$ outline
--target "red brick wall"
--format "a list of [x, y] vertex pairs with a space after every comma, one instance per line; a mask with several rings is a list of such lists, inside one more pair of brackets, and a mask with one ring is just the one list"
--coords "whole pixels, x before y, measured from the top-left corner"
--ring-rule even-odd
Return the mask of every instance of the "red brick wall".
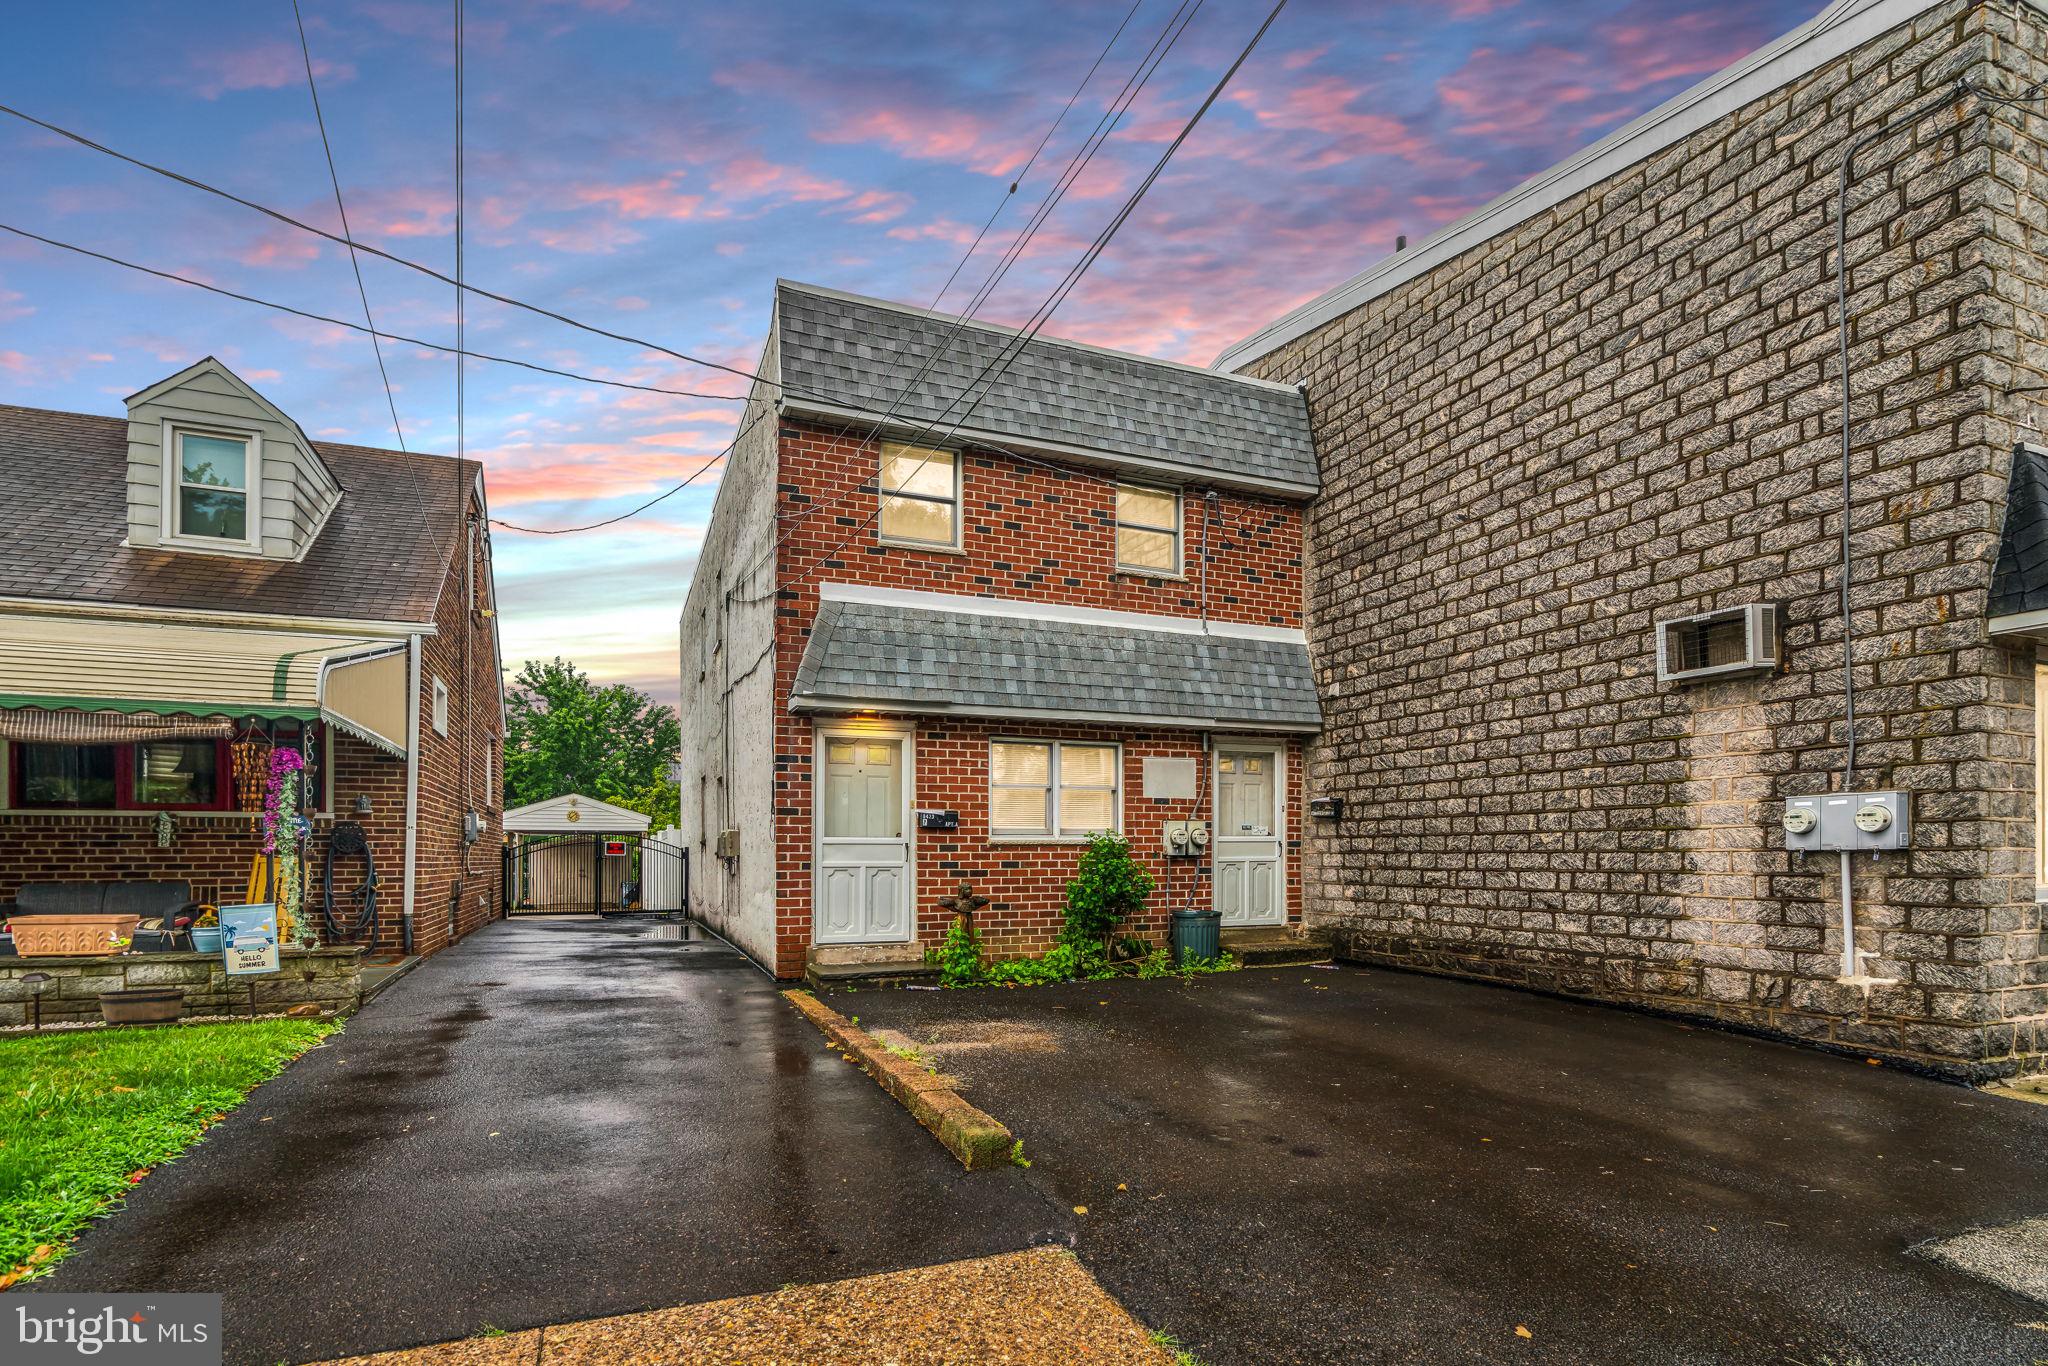
[[[1302, 623], [1302, 511], [1298, 504], [1225, 492], [1211, 508], [1193, 488], [1183, 499], [1183, 579], [1152, 579], [1115, 570], [1113, 477], [1052, 460], [1055, 470], [970, 446], [962, 461], [962, 551], [928, 550], [880, 544], [874, 522], [877, 455], [854, 435], [786, 421], [780, 438], [778, 572], [784, 587], [776, 629], [777, 972], [800, 975], [812, 937], [812, 720], [787, 713], [786, 702], [818, 607], [820, 582], [858, 584], [1192, 617], [1202, 608], [1201, 562], [1207, 521], [1207, 608], [1215, 620], [1299, 628]], [[1138, 761], [1147, 755], [1199, 753], [1194, 733], [920, 721], [916, 805], [958, 810], [961, 831], [917, 840], [919, 940], [937, 939], [950, 917], [933, 904], [966, 874], [995, 902], [979, 919], [992, 951], [1009, 954], [1042, 949], [1055, 937], [1079, 845], [990, 845], [987, 836], [987, 740], [992, 734], [1117, 739], [1126, 744], [1126, 831], [1161, 875], [1158, 823], [1193, 812], [1160, 813], [1138, 798]], [[1287, 810], [1289, 919], [1299, 914], [1300, 752], [1290, 745]], [[1176, 872], [1175, 900], [1208, 904], [1206, 870], [1196, 891], [1192, 860]], [[1170, 899], [1163, 878], [1151, 918], [1136, 931], [1159, 937]]]
[[[461, 554], [453, 552], [436, 619], [438, 633], [422, 642], [421, 752], [414, 951], [431, 953], [499, 915], [502, 901], [502, 709], [492, 621], [480, 614], [488, 602], [487, 549], [478, 545], [476, 612], [468, 609]], [[169, 849], [157, 849], [153, 814], [86, 815], [0, 813], [0, 901], [10, 900], [23, 882], [124, 878], [189, 879], [199, 900], [237, 902], [245, 892], [251, 859], [262, 849], [261, 825], [252, 817], [178, 814], [175, 840]], [[375, 948], [395, 953], [401, 946], [404, 883], [406, 764], [346, 734], [333, 734], [333, 818], [317, 819], [308, 856], [306, 906], [318, 911], [327, 841], [335, 818], [363, 825], [379, 877], [379, 923]], [[438, 674], [451, 688], [448, 736], [432, 731], [432, 682]], [[335, 898], [347, 915], [346, 898], [360, 885], [360, 859], [338, 863]], [[462, 814], [473, 807], [485, 813], [485, 836], [465, 851], [461, 841]], [[463, 727], [471, 731], [469, 777], [464, 781]], [[461, 911], [452, 938], [449, 912], [459, 887]], [[357, 796], [370, 797], [370, 814], [355, 813]], [[468, 686], [464, 687], [464, 636], [469, 641]]]
[[[466, 534], [453, 549], [436, 616], [437, 634], [423, 640], [420, 688], [421, 744], [415, 908], [415, 949], [431, 953], [502, 914], [502, 706], [492, 621], [481, 613], [496, 606], [488, 597], [487, 547], [479, 524], [473, 566], [475, 601], [465, 580]], [[448, 734], [438, 735], [432, 728], [433, 682], [438, 676], [450, 689]], [[475, 809], [484, 815], [484, 838], [465, 848], [461, 838], [464, 813]], [[480, 515], [481, 506], [471, 503], [472, 516]]]
[[[240, 902], [246, 891], [251, 862], [262, 850], [263, 838], [259, 816], [174, 813], [174, 836], [169, 848], [157, 847], [155, 815], [142, 813], [80, 815], [42, 812], [0, 814], [0, 901], [11, 901], [25, 882], [178, 879], [192, 882], [195, 899], [216, 904]], [[380, 876], [380, 948], [397, 948], [401, 892], [404, 812], [404, 763], [348, 735], [335, 733], [330, 751], [334, 810], [364, 826]], [[308, 858], [305, 906], [317, 917], [320, 905], [322, 867], [335, 816], [315, 815]], [[337, 865], [336, 900], [342, 903], [360, 884], [360, 859]], [[372, 813], [357, 816], [352, 809], [358, 795], [371, 797]]]

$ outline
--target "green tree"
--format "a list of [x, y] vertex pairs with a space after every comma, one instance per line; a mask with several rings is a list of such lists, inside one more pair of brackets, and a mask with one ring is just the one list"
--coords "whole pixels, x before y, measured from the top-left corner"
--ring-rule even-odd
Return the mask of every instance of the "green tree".
[[574, 792], [647, 814], [658, 830], [679, 821], [679, 789], [672, 775], [681, 740], [677, 713], [640, 690], [624, 684], [599, 685], [565, 659], [558, 657], [549, 662], [528, 660], [513, 681], [507, 697], [506, 806], [514, 807]]

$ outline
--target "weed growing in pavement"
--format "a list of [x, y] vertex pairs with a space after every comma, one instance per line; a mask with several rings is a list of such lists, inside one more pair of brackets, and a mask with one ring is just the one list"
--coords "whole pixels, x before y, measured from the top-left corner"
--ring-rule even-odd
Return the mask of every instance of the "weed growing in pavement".
[[472, 1338], [479, 1339], [491, 1339], [504, 1337], [508, 1335], [508, 1331], [502, 1328], [487, 1322]]
[[1012, 1165], [1022, 1168], [1030, 1168], [1033, 1164], [1024, 1154], [1024, 1145], [1022, 1139], [1014, 1140], [1010, 1155]]
[[1137, 963], [1137, 976], [1142, 980], [1154, 980], [1176, 975], [1187, 981], [1195, 976], [1236, 970], [1240, 966], [1227, 951], [1212, 959], [1191, 957], [1178, 967], [1174, 965], [1167, 949], [1156, 949]]
[[1175, 1336], [1163, 1330], [1152, 1330], [1149, 1335], [1150, 1341], [1156, 1346], [1169, 1353], [1175, 1366], [1203, 1366], [1198, 1358], [1191, 1352], [1183, 1348]]
[[889, 1053], [929, 1072], [936, 1074], [936, 1067], [917, 1047], [884, 1043], [884, 1047]]

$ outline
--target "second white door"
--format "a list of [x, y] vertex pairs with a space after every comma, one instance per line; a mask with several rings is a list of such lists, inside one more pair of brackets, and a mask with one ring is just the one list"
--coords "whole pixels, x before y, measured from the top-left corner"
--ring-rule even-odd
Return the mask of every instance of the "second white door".
[[910, 938], [910, 847], [907, 812], [906, 743], [899, 737], [826, 735], [821, 738], [821, 779], [818, 785], [818, 869], [814, 918], [816, 942], [823, 944], [907, 942]]
[[1281, 925], [1285, 923], [1284, 870], [1280, 803], [1284, 789], [1281, 771], [1283, 751], [1273, 748], [1218, 746], [1215, 757], [1216, 826], [1212, 839], [1214, 898], [1225, 926]]

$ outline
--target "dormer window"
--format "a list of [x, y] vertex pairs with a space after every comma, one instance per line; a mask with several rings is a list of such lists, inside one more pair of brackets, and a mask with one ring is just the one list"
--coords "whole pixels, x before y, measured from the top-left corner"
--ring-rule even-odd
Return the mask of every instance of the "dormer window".
[[258, 440], [250, 434], [174, 426], [169, 428], [168, 463], [173, 496], [167, 500], [167, 534], [176, 539], [245, 547], [254, 543], [255, 518], [251, 508], [251, 490], [259, 459]]

